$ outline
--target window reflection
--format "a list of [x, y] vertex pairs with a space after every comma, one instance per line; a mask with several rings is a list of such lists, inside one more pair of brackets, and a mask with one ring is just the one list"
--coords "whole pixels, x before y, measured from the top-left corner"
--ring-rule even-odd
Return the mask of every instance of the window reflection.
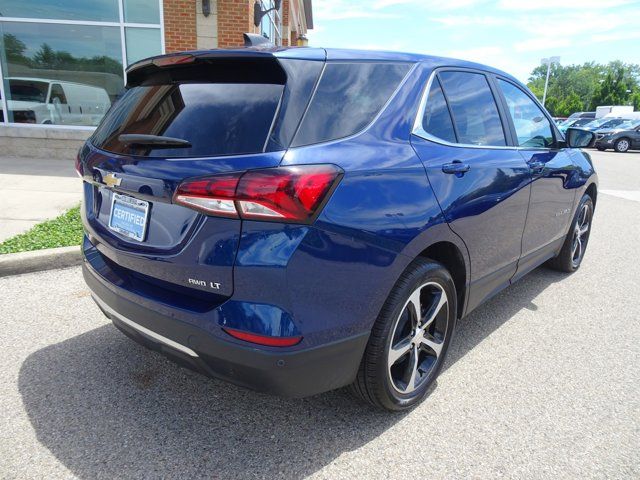
[[123, 69], [119, 27], [0, 22], [0, 43], [5, 91], [7, 98], [7, 117], [9, 122], [70, 125], [97, 125], [123, 86]]
[[[0, 4], [1, 6], [0, 11], [2, 16], [6, 17], [73, 20], [104, 21], [119, 22], [118, 4], [118, 0], [67, 0], [63, 1], [57, 0], [3, 0]], [[137, 4], [140, 0], [133, 2]]]
[[145, 28], [133, 28], [127, 27], [125, 31], [127, 54], [127, 64], [130, 65], [141, 59], [161, 54], [161, 37], [159, 29]]
[[498, 79], [498, 83], [504, 94], [508, 109], [514, 124], [518, 140], [520, 146], [536, 148], [541, 148], [550, 147], [553, 143], [554, 139], [550, 123], [538, 106], [522, 91], [514, 85], [508, 82]]
[[124, 21], [130, 23], [139, 23], [156, 24], [160, 23], [159, 4], [158, 0], [124, 0]]
[[[188, 157], [256, 153], [263, 150], [283, 89], [283, 85], [267, 84], [170, 83], [161, 85], [132, 87], [121, 97], [92, 137], [93, 144], [105, 150], [118, 153], [155, 157]], [[171, 137], [186, 140], [192, 145], [188, 148], [156, 148], [121, 143], [120, 134], [139, 134]]]
[[488, 145], [501, 146], [506, 145], [504, 133], [501, 123], [496, 104], [488, 83], [484, 75], [475, 73], [451, 71], [446, 71], [439, 74], [440, 82], [448, 101], [456, 128], [459, 143], [478, 145]]

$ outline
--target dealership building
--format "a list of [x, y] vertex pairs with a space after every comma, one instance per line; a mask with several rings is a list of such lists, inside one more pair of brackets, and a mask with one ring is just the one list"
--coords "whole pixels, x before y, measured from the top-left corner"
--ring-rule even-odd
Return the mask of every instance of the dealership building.
[[278, 46], [305, 45], [307, 30], [313, 28], [312, 0], [3, 0], [0, 4], [0, 151], [3, 156], [27, 156], [41, 158], [73, 158], [78, 147], [90, 134], [125, 85], [127, 66], [143, 58], [160, 54], [187, 50], [236, 47], [243, 45], [243, 32], [261, 34]]

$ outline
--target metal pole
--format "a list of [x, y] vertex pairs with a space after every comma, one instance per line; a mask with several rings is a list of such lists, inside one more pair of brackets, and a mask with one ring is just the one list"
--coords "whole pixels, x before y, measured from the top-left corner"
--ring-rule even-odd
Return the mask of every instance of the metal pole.
[[545, 105], [548, 84], [550, 73], [551, 60], [550, 59], [547, 63], [547, 70], [545, 83], [543, 97], [542, 104], [544, 108]]

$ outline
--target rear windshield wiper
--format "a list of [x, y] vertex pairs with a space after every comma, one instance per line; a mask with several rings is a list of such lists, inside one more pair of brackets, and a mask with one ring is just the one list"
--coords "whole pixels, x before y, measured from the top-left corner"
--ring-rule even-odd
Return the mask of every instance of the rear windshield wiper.
[[182, 139], [170, 137], [154, 135], [138, 134], [122, 134], [118, 136], [118, 140], [122, 143], [126, 145], [150, 146], [156, 148], [190, 148], [192, 145], [189, 141]]

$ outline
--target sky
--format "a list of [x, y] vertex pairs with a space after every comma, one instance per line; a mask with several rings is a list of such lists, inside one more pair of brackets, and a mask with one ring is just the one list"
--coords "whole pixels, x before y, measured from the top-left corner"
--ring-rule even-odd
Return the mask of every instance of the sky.
[[526, 82], [531, 72], [544, 57], [559, 56], [561, 65], [579, 64], [589, 61], [604, 63], [614, 60], [640, 64], [640, 0], [499, 0], [495, 1], [477, 0], [318, 0], [313, 2], [314, 28], [307, 33], [310, 46], [404, 51], [452, 57], [475, 61], [499, 68]]

